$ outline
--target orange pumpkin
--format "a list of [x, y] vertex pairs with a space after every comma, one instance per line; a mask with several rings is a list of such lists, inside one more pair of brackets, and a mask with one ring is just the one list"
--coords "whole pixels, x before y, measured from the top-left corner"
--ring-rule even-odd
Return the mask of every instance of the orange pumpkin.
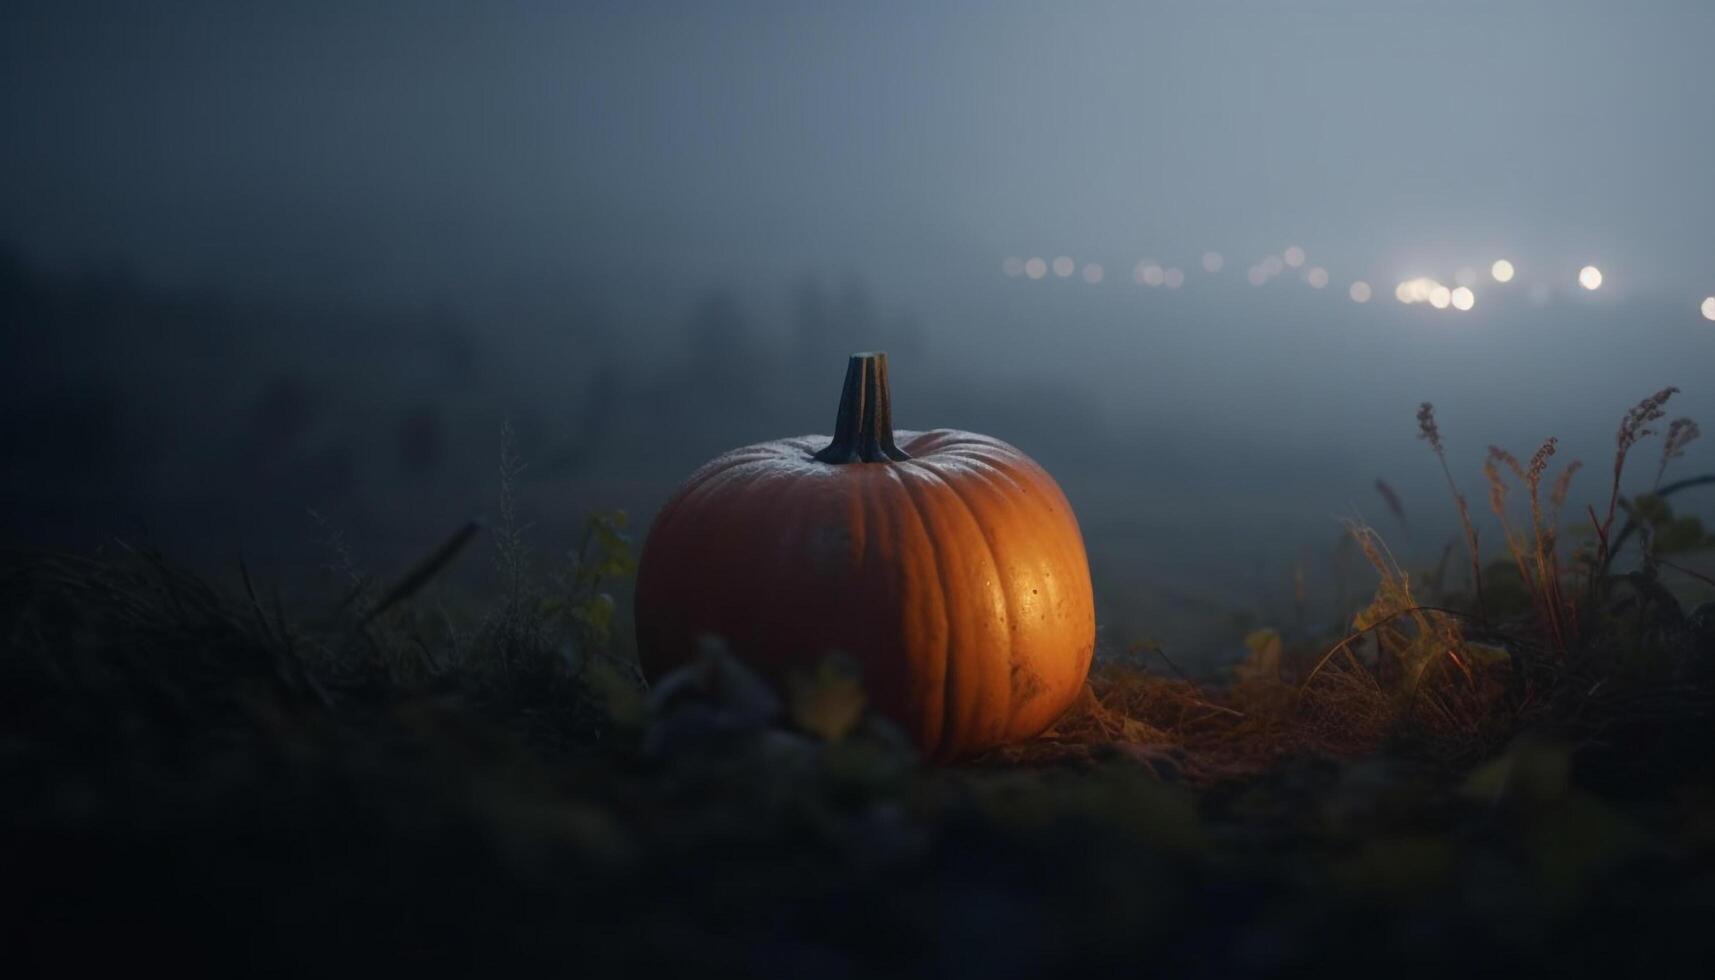
[[991, 437], [956, 430], [892, 431], [886, 354], [869, 352], [851, 357], [833, 437], [791, 437], [731, 451], [702, 466], [656, 517], [642, 555], [636, 594], [637, 635], [642, 666], [651, 681], [691, 659], [701, 634], [720, 636], [736, 656], [777, 680], [837, 649], [859, 661], [870, 703], [902, 724], [930, 759], [946, 760], [1040, 733], [1072, 703], [1085, 681], [1093, 652], [1095, 625], [1091, 583], [1082, 536], [1068, 502], [1051, 476], [1017, 449]]

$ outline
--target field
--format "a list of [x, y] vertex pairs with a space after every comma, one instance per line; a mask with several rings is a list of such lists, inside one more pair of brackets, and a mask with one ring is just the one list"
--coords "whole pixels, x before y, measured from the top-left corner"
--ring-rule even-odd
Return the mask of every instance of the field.
[[[1708, 750], [1715, 685], [1715, 603], [1691, 559], [1711, 543], [1695, 519], [1673, 516], [1672, 498], [1713, 481], [1691, 477], [1583, 516], [1591, 530], [1562, 543], [1550, 444], [1526, 461], [1491, 451], [1491, 499], [1504, 517], [1512, 489], [1529, 505], [1499, 562], [1451, 549], [1437, 569], [1401, 570], [1377, 530], [1355, 524], [1351, 540], [1376, 572], [1374, 594], [1342, 634], [1301, 641], [1258, 628], [1241, 665], [1194, 678], [1161, 648], [1103, 649], [1082, 700], [1041, 738], [948, 767], [923, 766], [898, 728], [865, 710], [861, 677], [835, 657], [782, 697], [715, 641], [694, 665], [648, 688], [635, 667], [621, 601], [637, 550], [622, 514], [592, 514], [578, 550], [554, 563], [537, 553], [509, 492], [522, 464], [505, 456], [499, 521], [460, 529], [397, 581], [381, 582], [335, 552], [344, 589], [319, 609], [293, 609], [245, 569], [218, 585], [151, 551], [116, 544], [95, 555], [13, 555], [0, 573], [0, 623], [6, 630], [0, 765], [8, 822], [0, 868], [9, 895], [11, 959], [58, 972], [122, 956], [192, 970], [267, 972], [555, 967], [597, 974], [714, 968], [749, 973], [1027, 976], [1082, 966], [1221, 976], [1344, 967], [1423, 973], [1468, 969], [1622, 975], [1672, 971], [1715, 952], [1715, 764]], [[1629, 449], [1658, 427], [1664, 471], [1696, 429], [1660, 426], [1668, 391], [1628, 411], [1617, 438], [1616, 486]], [[448, 566], [488, 551], [493, 589], [463, 595], [436, 583]], [[1424, 406], [1421, 435], [1441, 452], [1433, 410]]]

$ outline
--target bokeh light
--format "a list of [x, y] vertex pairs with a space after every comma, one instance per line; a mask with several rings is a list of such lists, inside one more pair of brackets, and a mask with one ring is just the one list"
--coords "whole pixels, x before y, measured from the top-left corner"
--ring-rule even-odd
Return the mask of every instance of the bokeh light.
[[1513, 264], [1504, 258], [1494, 262], [1491, 267], [1491, 275], [1497, 282], [1504, 283], [1509, 282], [1514, 278], [1515, 272]]
[[1461, 311], [1468, 311], [1474, 306], [1475, 298], [1473, 290], [1466, 286], [1460, 286], [1452, 290], [1450, 298], [1453, 307]]
[[1247, 281], [1253, 286], [1261, 286], [1265, 284], [1269, 277], [1265, 268], [1260, 265], [1252, 265], [1247, 272]]
[[1357, 281], [1352, 283], [1348, 290], [1350, 298], [1357, 303], [1366, 303], [1372, 298], [1372, 289], [1366, 281]]
[[1583, 288], [1593, 291], [1602, 286], [1603, 276], [1600, 270], [1592, 265], [1587, 265], [1581, 269], [1578, 275], [1578, 281]]
[[1295, 268], [1301, 266], [1306, 259], [1306, 253], [1301, 247], [1293, 245], [1286, 248], [1283, 253], [1283, 260], [1286, 266]]
[[1065, 278], [1069, 277], [1073, 274], [1075, 267], [1075, 262], [1071, 257], [1065, 256], [1061, 256], [1054, 259], [1052, 266], [1055, 275], [1061, 278]]
[[1162, 285], [1164, 277], [1164, 271], [1158, 264], [1151, 262], [1140, 267], [1139, 274], [1139, 279], [1142, 284], [1153, 287]]
[[1715, 321], [1715, 294], [1704, 299], [1700, 308], [1702, 314], [1704, 318], [1711, 321]]
[[1325, 287], [1329, 281], [1329, 275], [1325, 268], [1319, 267], [1312, 267], [1306, 274], [1306, 281], [1312, 288], [1321, 289]]
[[1185, 277], [1183, 271], [1176, 267], [1170, 267], [1163, 272], [1163, 282], [1166, 287], [1170, 289], [1177, 289], [1183, 284]]
[[1204, 253], [1201, 259], [1201, 263], [1204, 270], [1209, 273], [1215, 273], [1220, 271], [1224, 266], [1224, 258], [1221, 253], [1214, 251], [1209, 251]]
[[1400, 302], [1408, 304], [1427, 302], [1431, 302], [1436, 289], [1446, 290], [1442, 285], [1430, 278], [1420, 276], [1401, 282], [1396, 289], [1396, 296]]
[[1025, 272], [1030, 279], [1037, 280], [1042, 279], [1045, 275], [1047, 271], [1047, 264], [1041, 257], [1032, 257], [1025, 263]]
[[1450, 305], [1452, 294], [1450, 289], [1444, 285], [1436, 284], [1429, 293], [1428, 302], [1436, 309], [1445, 309]]
[[1004, 274], [1008, 277], [1016, 278], [1024, 273], [1025, 269], [1025, 263], [1024, 259], [1015, 256], [1013, 257], [1007, 257], [1003, 262], [1002, 267]]
[[1090, 284], [1097, 284], [1102, 281], [1104, 274], [1104, 269], [1100, 264], [1092, 263], [1088, 263], [1083, 267], [1082, 274], [1084, 281]]

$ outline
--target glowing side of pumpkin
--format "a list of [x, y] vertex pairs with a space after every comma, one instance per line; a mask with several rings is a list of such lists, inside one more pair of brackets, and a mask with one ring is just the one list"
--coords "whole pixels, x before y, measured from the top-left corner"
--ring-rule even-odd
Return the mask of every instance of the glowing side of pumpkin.
[[1040, 733], [1074, 701], [1088, 673], [1095, 633], [1093, 598], [1083, 542], [1072, 509], [1051, 477], [1029, 458], [1000, 440], [956, 430], [893, 433], [900, 459], [873, 453], [876, 461], [822, 462], [828, 437], [798, 437], [734, 450], [703, 466], [657, 516], [644, 550], [637, 591], [637, 634], [644, 670], [653, 679], [690, 659], [700, 634], [721, 635], [737, 655], [774, 678], [838, 648], [860, 661], [871, 702], [905, 726], [931, 759], [949, 759]]

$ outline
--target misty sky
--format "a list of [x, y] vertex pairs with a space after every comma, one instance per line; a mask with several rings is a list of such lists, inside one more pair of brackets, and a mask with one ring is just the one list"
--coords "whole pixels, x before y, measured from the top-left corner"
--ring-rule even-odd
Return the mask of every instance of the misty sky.
[[[786, 335], [805, 276], [817, 276], [852, 323], [919, 325], [892, 367], [900, 425], [974, 428], [1017, 442], [1061, 478], [1088, 532], [1107, 611], [1203, 573], [1205, 593], [1246, 594], [1285, 581], [1285, 561], [1337, 538], [1343, 516], [1378, 516], [1377, 477], [1399, 486], [1430, 556], [1453, 522], [1434, 459], [1414, 436], [1418, 402], [1437, 402], [1456, 474], [1474, 494], [1488, 443], [1526, 454], [1548, 434], [1599, 476], [1624, 408], [1669, 383], [1685, 386], [1672, 411], [1715, 422], [1715, 326], [1697, 313], [1715, 280], [1715, 2], [1525, 2], [781, 3], [318, 2], [12, 0], [0, 10], [0, 245], [48, 274], [120, 269], [147, 286], [235, 297], [246, 345], [213, 366], [173, 350], [150, 350], [152, 368], [94, 344], [56, 368], [121, 377], [183, 463], [170, 485], [201, 487], [231, 470], [231, 442], [209, 436], [281, 375], [300, 370], [329, 402], [327, 447], [374, 443], [397, 413], [444, 393], [413, 381], [393, 338], [354, 342], [363, 309], [432, 339], [448, 323], [469, 334], [482, 379], [446, 408], [462, 460], [438, 491], [415, 479], [385, 511], [426, 515], [399, 537], [414, 548], [484, 486], [501, 417], [533, 412], [555, 436], [573, 436], [592, 376], [620, 377], [615, 418], [651, 418], [653, 381], [688, 369], [695, 310], [719, 310], [739, 340]], [[825, 427], [842, 365], [827, 364], [828, 398], [793, 400], [708, 437], [725, 446]], [[1393, 287], [1408, 276], [1479, 277], [1501, 256], [1518, 266], [1511, 285], [1480, 279], [1469, 314], [1398, 304]], [[669, 486], [636, 487], [638, 459], [607, 453], [592, 462], [621, 487], [595, 503], [647, 509]], [[806, 392], [815, 382], [734, 342], [747, 359], [727, 397], [750, 398], [783, 369]], [[650, 432], [662, 472], [687, 472], [714, 448]], [[1075, 258], [1074, 276], [1005, 277], [1003, 260]], [[1253, 289], [1247, 268], [1300, 245], [1308, 263]], [[1145, 258], [1185, 272], [1181, 290], [1137, 286], [1131, 272]], [[1604, 270], [1599, 293], [1576, 286], [1586, 262]], [[212, 378], [228, 393], [226, 407], [204, 405]], [[1347, 299], [1355, 279], [1374, 287], [1367, 305]], [[1707, 439], [1682, 465], [1707, 472]], [[1226, 257], [1219, 274], [1200, 267], [1206, 249]], [[1654, 446], [1630, 480], [1651, 478]], [[1575, 499], [1605, 492], [1592, 476]]]
[[1, 237], [40, 260], [120, 262], [167, 280], [410, 297], [534, 289], [567, 277], [641, 285], [774, 284], [809, 269], [861, 275], [906, 302], [929, 302], [939, 283], [993, 273], [1003, 255], [1072, 253], [1126, 268], [1141, 255], [1193, 256], [1214, 247], [1247, 261], [1296, 240], [1335, 269], [1384, 280], [1468, 250], [1519, 255], [1539, 264], [1594, 261], [1677, 295], [1715, 291], [1715, 57], [1715, 5], [1696, 3], [1209, 2], [1052, 4], [596, 3], [107, 3], [13, 0], [0, 15]]

